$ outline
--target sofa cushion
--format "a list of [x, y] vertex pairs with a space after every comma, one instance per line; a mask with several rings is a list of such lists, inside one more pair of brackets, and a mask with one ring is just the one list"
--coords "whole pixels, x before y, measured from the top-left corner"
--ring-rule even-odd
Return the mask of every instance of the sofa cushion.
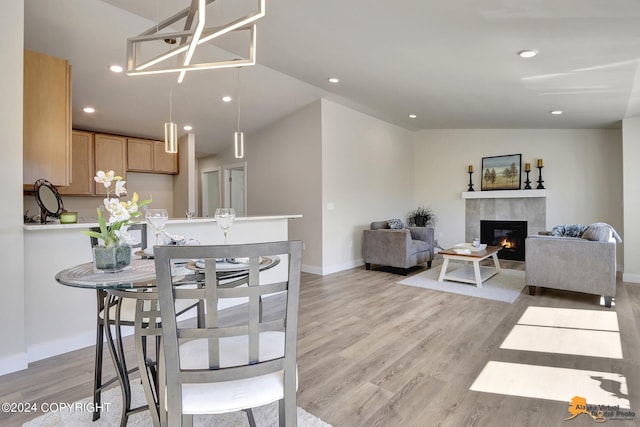
[[391, 229], [402, 229], [405, 227], [404, 226], [403, 222], [399, 219], [391, 219], [389, 220], [388, 221], [388, 227]]

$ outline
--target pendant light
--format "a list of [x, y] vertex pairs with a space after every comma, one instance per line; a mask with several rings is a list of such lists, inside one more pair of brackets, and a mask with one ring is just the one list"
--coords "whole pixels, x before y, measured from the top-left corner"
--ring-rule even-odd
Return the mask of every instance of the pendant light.
[[170, 113], [169, 122], [165, 122], [164, 125], [165, 148], [165, 152], [170, 153], [178, 153], [177, 128], [177, 124], [172, 121], [172, 86], [170, 89]]
[[244, 139], [243, 132], [240, 131], [240, 66], [237, 69], [237, 106], [237, 130], [234, 135], [234, 144], [235, 158], [244, 158]]

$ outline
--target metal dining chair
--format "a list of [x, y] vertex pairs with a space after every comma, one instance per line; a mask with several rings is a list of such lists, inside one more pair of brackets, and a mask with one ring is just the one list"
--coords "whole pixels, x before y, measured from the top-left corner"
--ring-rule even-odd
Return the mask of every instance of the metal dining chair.
[[[155, 248], [156, 277], [160, 311], [147, 316], [154, 317], [159, 314], [162, 325], [162, 350], [159, 363], [160, 385], [160, 423], [165, 426], [193, 425], [193, 414], [216, 414], [244, 410], [251, 426], [256, 426], [250, 409], [279, 401], [279, 426], [293, 427], [297, 425], [296, 391], [297, 384], [296, 350], [302, 241], [279, 242], [214, 246], [168, 246]], [[184, 278], [175, 273], [173, 260], [204, 259], [204, 286], [183, 286]], [[205, 308], [205, 319], [198, 325], [177, 320], [176, 303], [182, 299], [198, 299]], [[244, 278], [234, 279], [233, 286], [218, 280], [216, 259], [234, 259], [248, 265]], [[260, 283], [260, 263], [263, 257], [284, 257], [285, 278], [273, 283]], [[247, 302], [241, 306], [244, 314], [228, 322], [220, 312], [219, 302], [228, 298], [246, 298]], [[263, 297], [267, 297], [264, 304], [269, 306], [268, 314], [262, 316], [260, 302]]]

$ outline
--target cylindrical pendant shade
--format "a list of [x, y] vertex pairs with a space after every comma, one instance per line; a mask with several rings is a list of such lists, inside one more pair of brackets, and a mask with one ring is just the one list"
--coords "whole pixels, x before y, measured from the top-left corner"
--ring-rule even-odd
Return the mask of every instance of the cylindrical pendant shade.
[[177, 128], [177, 124], [172, 122], [164, 122], [165, 146], [165, 152], [170, 153], [177, 153], [178, 151]]
[[235, 158], [243, 158], [244, 156], [244, 143], [243, 132], [235, 132], [234, 135]]

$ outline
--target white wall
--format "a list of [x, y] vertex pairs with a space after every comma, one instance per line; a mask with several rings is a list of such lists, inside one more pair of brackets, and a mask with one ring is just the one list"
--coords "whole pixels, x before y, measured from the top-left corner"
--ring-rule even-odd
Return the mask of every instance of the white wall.
[[322, 244], [322, 275], [342, 270], [362, 264], [361, 245], [363, 231], [373, 221], [395, 218], [406, 220], [406, 215], [413, 207], [413, 132], [407, 130], [353, 110], [336, 103], [322, 99], [322, 204], [321, 208], [323, 237]]
[[[128, 191], [128, 195], [123, 197], [122, 200], [130, 200], [134, 192], [138, 193], [140, 200], [148, 199], [151, 196], [153, 200], [152, 206], [158, 208], [165, 208], [169, 210], [170, 217], [174, 217], [173, 212], [173, 176], [161, 174], [138, 173], [128, 172], [126, 179], [126, 187]], [[65, 210], [78, 213], [79, 222], [94, 222], [98, 219], [96, 209], [103, 204], [103, 196], [73, 196], [61, 195]], [[39, 208], [33, 195], [24, 196], [24, 210], [29, 210], [28, 215], [32, 217], [39, 213]], [[182, 217], [181, 212], [177, 212], [175, 216]]]
[[624, 257], [624, 281], [640, 283], [640, 230], [640, 197], [640, 169], [637, 164], [640, 156], [640, 117], [623, 120], [624, 188], [624, 227], [625, 233], [623, 237], [626, 243]]
[[[195, 139], [195, 135], [190, 133], [179, 139], [179, 174], [173, 177], [173, 207], [172, 205], [173, 217], [183, 218], [186, 211], [193, 212], [197, 211], [197, 196], [198, 186], [196, 178], [198, 174], [196, 168]], [[159, 205], [154, 203], [154, 206], [159, 207]], [[167, 205], [167, 209], [171, 208]]]
[[2, 340], [0, 347], [0, 374], [27, 368], [24, 308], [25, 308], [24, 287], [24, 245], [22, 228], [23, 202], [22, 186], [23, 176], [22, 162], [23, 154], [23, 102], [22, 98], [23, 86], [23, 54], [24, 4], [23, 0], [4, 2], [0, 16], [0, 62], [2, 66], [0, 85], [3, 101], [0, 107], [0, 123], [2, 146], [2, 156], [0, 162], [0, 181], [3, 185], [3, 200], [0, 204], [0, 239], [3, 243], [2, 258], [4, 267], [2, 285], [0, 289], [0, 336]]
[[[467, 189], [468, 179], [467, 166], [471, 163], [476, 171], [473, 176], [475, 191], [481, 190], [480, 173], [482, 157], [511, 154], [522, 154], [523, 167], [527, 161], [534, 167], [538, 158], [545, 159], [542, 174], [547, 192], [547, 228], [562, 224], [587, 224], [600, 221], [612, 224], [624, 238], [625, 230], [623, 226], [622, 135], [620, 130], [521, 130], [426, 130], [416, 133], [414, 191], [416, 204], [424, 204], [434, 208], [440, 219], [436, 227], [436, 236], [442, 246], [446, 247], [464, 241], [465, 222], [464, 215], [465, 206], [460, 194]], [[624, 244], [618, 246], [618, 262], [622, 264]], [[537, 181], [539, 172], [536, 168], [530, 175], [531, 181]]]
[[313, 271], [322, 265], [322, 221], [321, 198], [322, 185], [321, 158], [321, 146], [320, 101], [317, 101], [270, 126], [245, 138], [245, 160], [247, 164], [246, 184], [247, 192], [247, 211], [249, 215], [302, 214], [304, 218], [289, 220], [289, 238], [293, 240], [304, 240], [305, 246], [302, 263], [304, 271]]

